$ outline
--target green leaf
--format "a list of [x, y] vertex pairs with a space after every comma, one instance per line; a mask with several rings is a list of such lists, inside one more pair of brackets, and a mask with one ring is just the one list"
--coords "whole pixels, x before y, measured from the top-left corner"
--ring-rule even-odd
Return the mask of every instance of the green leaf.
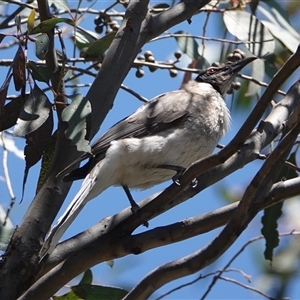
[[[264, 210], [264, 216], [262, 217], [262, 221], [263, 227], [261, 231], [266, 241], [266, 246], [264, 254], [265, 259], [272, 261], [273, 259], [273, 252], [275, 248], [279, 245], [279, 234], [277, 228], [278, 227], [277, 222], [282, 213], [282, 209], [283, 203], [279, 203]], [[278, 176], [276, 181], [279, 181], [294, 178], [298, 176], [296, 171], [290, 167], [284, 166]], [[296, 165], [296, 151], [289, 156], [288, 161], [295, 165]]]
[[[259, 59], [253, 61], [252, 68], [252, 72], [251, 77], [254, 78], [259, 81], [263, 81], [265, 73], [265, 65], [263, 60]], [[247, 91], [245, 95], [246, 96], [252, 96], [258, 94], [261, 89], [261, 87], [257, 84], [253, 82], [250, 81], [248, 87]]]
[[[275, 38], [276, 38], [288, 49], [293, 53], [294, 53], [298, 46], [300, 38], [300, 36], [288, 23], [288, 22], [278, 15], [278, 11], [273, 10], [273, 14], [266, 10], [266, 9], [259, 5], [258, 8], [261, 13], [263, 13], [268, 20], [262, 21]], [[279, 17], [280, 23], [278, 20]]]
[[183, 53], [187, 54], [192, 60], [198, 60], [200, 56], [198, 49], [200, 47], [194, 38], [190, 36], [190, 34], [184, 31], [181, 30], [174, 33], [177, 34], [185, 35], [186, 36], [175, 37], [179, 47]]
[[260, 1], [262, 1], [268, 6], [272, 9], [274, 9], [278, 11], [281, 16], [287, 20], [288, 20], [289, 16], [287, 12], [288, 11], [284, 9], [278, 2], [278, 1], [262, 0]]
[[79, 284], [79, 285], [82, 284], [91, 284], [93, 279], [92, 271], [89, 269], [85, 271], [83, 276]]
[[3, 111], [3, 107], [5, 103], [7, 94], [10, 81], [12, 77], [12, 74], [10, 74], [5, 80], [3, 84], [0, 89], [0, 118], [2, 118]]
[[28, 32], [30, 33], [34, 27], [35, 15], [35, 9], [32, 9], [32, 10], [29, 16], [28, 15], [27, 26]]
[[103, 262], [109, 266], [109, 267], [113, 268], [114, 264], [114, 260], [110, 260]]
[[50, 70], [48, 66], [44, 65], [38, 65], [33, 61], [28, 61], [27, 65], [26, 65], [28, 69], [29, 69], [33, 72], [31, 73], [34, 80], [36, 80], [47, 83], [49, 86], [49, 83], [51, 76]]
[[24, 152], [26, 164], [23, 179], [22, 196], [22, 200], [23, 198], [24, 192], [28, 174], [30, 168], [36, 164], [42, 157], [48, 145], [51, 140], [51, 136], [53, 128], [53, 114], [52, 109], [50, 109], [48, 117], [42, 125], [38, 127], [35, 131], [31, 132], [25, 136], [26, 140], [26, 145], [24, 149]]
[[197, 58], [195, 68], [201, 70], [203, 70], [209, 68], [210, 66], [209, 62], [203, 57], [198, 57], [198, 60]]
[[79, 285], [71, 287], [72, 291], [81, 298], [87, 300], [120, 300], [129, 292], [125, 290], [120, 288], [107, 286], [94, 285], [84, 284], [79, 284]]
[[33, 28], [30, 34], [45, 33], [51, 30], [59, 23], [66, 23], [74, 26], [74, 21], [70, 19], [66, 18], [55, 18], [47, 20], [46, 20], [40, 23], [40, 24]]
[[[10, 128], [15, 125], [18, 119], [21, 110], [24, 104], [25, 100], [22, 96], [19, 96], [12, 100], [3, 107], [1, 116], [0, 117], [0, 131], [6, 130], [6, 129]], [[25, 95], [26, 97], [27, 99], [27, 95]]]
[[19, 45], [19, 46], [13, 61], [13, 76], [15, 88], [18, 91], [25, 86], [26, 81], [25, 76], [25, 63], [26, 61], [24, 52], [21, 45]]
[[52, 109], [52, 105], [48, 98], [42, 90], [35, 84], [34, 88], [28, 96], [21, 111], [14, 130], [14, 134], [18, 136], [24, 136], [36, 130], [47, 120]]
[[106, 51], [110, 46], [115, 36], [116, 32], [111, 32], [94, 42], [89, 46], [88, 47], [85, 51], [81, 53], [81, 56], [87, 59], [96, 60], [98, 60], [102, 61], [104, 56], [104, 54]]
[[21, 32], [21, 17], [19, 14], [15, 16], [15, 21], [18, 33], [20, 30]]
[[44, 33], [39, 35], [35, 38], [35, 54], [39, 59], [44, 60], [47, 54], [49, 47], [49, 38], [47, 34]]
[[72, 291], [70, 291], [67, 293], [63, 295], [59, 296], [53, 296], [53, 299], [56, 300], [82, 300], [82, 298], [79, 298], [78, 295], [76, 295], [74, 291], [70, 290]]
[[264, 210], [264, 215], [262, 218], [262, 223], [263, 227], [261, 231], [266, 241], [266, 247], [264, 253], [265, 259], [272, 261], [273, 259], [273, 251], [279, 244], [279, 234], [277, 230], [277, 222], [282, 213], [282, 209], [283, 203], [277, 203], [277, 204], [270, 207]]
[[264, 25], [254, 16], [245, 11], [226, 11], [223, 16], [224, 22], [227, 28], [230, 33], [238, 38], [242, 41], [251, 41], [251, 44], [245, 44], [246, 47], [256, 56], [260, 57], [268, 53], [270, 54], [274, 52], [275, 46], [275, 42], [273, 37]]
[[54, 6], [58, 9], [67, 10], [65, 11], [70, 11], [70, 7], [67, 1], [65, 0], [50, 0], [49, 3], [49, 4], [52, 8]]
[[90, 152], [89, 141], [85, 138], [88, 137], [90, 120], [89, 120], [91, 112], [91, 106], [89, 101], [81, 94], [79, 94], [69, 97], [73, 100], [71, 104], [63, 110], [62, 115], [62, 121], [68, 122], [69, 126], [65, 133], [66, 137], [71, 140], [73, 145], [76, 145], [78, 151], [83, 152]]
[[76, 46], [77, 46], [79, 50], [81, 50], [86, 47], [88, 47], [93, 43], [99, 39], [99, 38], [94, 32], [79, 30], [76, 31], [75, 40]]

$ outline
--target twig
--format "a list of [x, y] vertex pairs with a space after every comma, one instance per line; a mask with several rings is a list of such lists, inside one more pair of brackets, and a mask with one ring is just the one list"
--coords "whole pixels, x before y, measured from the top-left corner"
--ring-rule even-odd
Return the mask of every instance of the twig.
[[221, 280], [222, 278], [222, 280], [234, 283], [246, 289], [250, 290], [259, 294], [263, 296], [268, 299], [273, 300], [277, 300], [277, 299], [272, 297], [261, 291], [255, 288], [248, 285], [242, 283], [238, 281], [231, 278], [225, 277], [220, 277]]
[[5, 145], [4, 134], [5, 133], [1, 132], [0, 135], [2, 141], [3, 151], [3, 157], [2, 161], [3, 169], [5, 180], [6, 185], [11, 199], [9, 207], [7, 209], [6, 215], [3, 224], [3, 226], [5, 226], [10, 213], [14, 205], [16, 197], [13, 190], [10, 178], [7, 161], [8, 157], [8, 151]]
[[169, 34], [164, 34], [164, 35], [153, 38], [150, 42], [154, 42], [162, 39], [171, 38], [182, 37], [198, 39], [210, 41], [213, 41], [222, 43], [237, 44], [235, 45], [246, 44], [259, 44], [263, 42], [267, 42], [272, 40], [269, 40], [259, 41], [236, 41], [225, 39], [208, 37], [196, 35], [184, 34], [177, 34], [167, 33]]

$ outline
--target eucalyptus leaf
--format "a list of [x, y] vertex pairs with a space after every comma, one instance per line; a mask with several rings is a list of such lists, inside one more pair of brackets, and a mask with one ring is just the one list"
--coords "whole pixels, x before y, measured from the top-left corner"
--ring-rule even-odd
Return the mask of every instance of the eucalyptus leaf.
[[35, 9], [32, 9], [32, 10], [27, 20], [27, 27], [29, 33], [34, 27], [35, 15]]
[[79, 285], [71, 287], [72, 291], [82, 299], [91, 300], [107, 299], [114, 300], [120, 300], [124, 298], [124, 296], [129, 292], [125, 290], [120, 288], [109, 286], [92, 285], [86, 284], [79, 284]]
[[184, 31], [180, 30], [180, 31], [175, 32], [175, 34], [179, 34], [183, 36], [176, 36], [175, 38], [177, 42], [179, 47], [183, 53], [187, 54], [191, 59], [195, 60], [199, 59], [200, 55], [198, 50], [199, 46], [195, 39], [194, 38], [190, 36], [190, 34]]
[[[259, 5], [258, 8], [260, 12], [264, 14], [264, 16], [269, 20], [265, 20], [261, 22], [265, 25], [275, 38], [276, 38], [283, 44], [293, 53], [295, 52], [299, 44], [300, 39], [300, 35], [289, 25], [287, 21], [284, 21], [284, 18], [281, 16], [279, 16], [278, 11], [272, 10], [273, 13], [270, 12], [263, 7]], [[277, 20], [279, 19], [280, 21]]]
[[15, 88], [18, 91], [22, 89], [25, 85], [26, 81], [25, 66], [26, 60], [24, 52], [21, 45], [19, 45], [19, 46], [13, 61], [13, 77]]
[[30, 34], [45, 33], [51, 30], [59, 23], [66, 23], [70, 25], [74, 25], [74, 21], [70, 19], [66, 18], [55, 18], [47, 20], [46, 20], [42, 22], [35, 27], [34, 27], [30, 33]]
[[21, 111], [14, 130], [14, 135], [20, 136], [24, 136], [36, 130], [48, 119], [50, 112], [52, 108], [52, 105], [48, 98], [42, 90], [36, 85], [35, 85], [28, 96]]
[[255, 56], [261, 57], [266, 54], [270, 54], [274, 52], [275, 46], [275, 42], [273, 37], [265, 26], [254, 16], [245, 11], [226, 11], [223, 16], [223, 19], [228, 31], [242, 41], [247, 41], [252, 43], [246, 43], [245, 45]]
[[[265, 73], [265, 65], [263, 60], [259, 59], [256, 60], [252, 62], [252, 72], [251, 77], [254, 78], [259, 81], [263, 81]], [[261, 87], [257, 84], [253, 82], [250, 81], [247, 91], [245, 95], [246, 96], [252, 96], [258, 94], [261, 89]]]
[[88, 136], [89, 128], [89, 120], [91, 112], [91, 106], [89, 101], [81, 94], [76, 94], [78, 95], [71, 96], [72, 102], [69, 106], [64, 109], [62, 113], [62, 120], [68, 123], [69, 125], [68, 129], [65, 132], [66, 137], [71, 140], [72, 144], [76, 146], [78, 151], [83, 152], [90, 152], [89, 141], [85, 138]]
[[89, 45], [85, 51], [83, 52], [82, 50], [81, 56], [87, 59], [91, 59], [102, 60], [107, 49], [108, 49], [112, 42], [115, 36], [116, 32], [111, 32]]
[[49, 47], [49, 38], [47, 34], [44, 33], [39, 35], [35, 38], [35, 53], [38, 58], [42, 60], [44, 60], [48, 51]]
[[70, 7], [67, 1], [65, 0], [50, 0], [49, 3], [49, 5], [53, 6], [53, 5], [58, 9], [60, 9], [68, 11], [70, 10]]

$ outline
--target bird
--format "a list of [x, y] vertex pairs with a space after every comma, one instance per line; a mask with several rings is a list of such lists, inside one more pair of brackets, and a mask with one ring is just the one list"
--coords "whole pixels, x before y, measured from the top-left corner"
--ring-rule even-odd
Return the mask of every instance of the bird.
[[[64, 213], [59, 219], [48, 235], [40, 251], [40, 257], [51, 254], [62, 236], [88, 201], [96, 197], [110, 186], [122, 186], [128, 197], [134, 212], [138, 207], [130, 194], [130, 189], [146, 189], [163, 182], [172, 179], [178, 184], [180, 176], [187, 167], [195, 161], [211, 154], [224, 134], [229, 130], [231, 118], [229, 110], [226, 105], [224, 95], [229, 89], [238, 72], [258, 57], [247, 57], [234, 62], [228, 62], [224, 66], [212, 67], [200, 72], [195, 79], [188, 82], [178, 90], [167, 92], [154, 98], [140, 107], [132, 114], [115, 124], [94, 143], [91, 148], [91, 153], [84, 153], [70, 165], [60, 173], [64, 181], [84, 180], [78, 192]], [[87, 163], [83, 166], [70, 171], [78, 162], [88, 159]]]

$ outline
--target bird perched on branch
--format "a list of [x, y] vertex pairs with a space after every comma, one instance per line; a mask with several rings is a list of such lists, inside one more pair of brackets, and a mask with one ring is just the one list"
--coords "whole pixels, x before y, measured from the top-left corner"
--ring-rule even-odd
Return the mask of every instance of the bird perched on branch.
[[[88, 201], [94, 198], [111, 186], [123, 186], [133, 208], [137, 207], [128, 189], [145, 189], [173, 178], [177, 180], [182, 172], [192, 163], [197, 160], [211, 154], [222, 136], [226, 133], [230, 124], [230, 114], [224, 100], [223, 96], [229, 89], [237, 73], [249, 63], [256, 59], [256, 57], [250, 57], [218, 67], [212, 67], [199, 73], [195, 80], [190, 81], [179, 90], [168, 92], [156, 97], [139, 108], [131, 115], [118, 122], [99, 138], [92, 147], [92, 155], [88, 153], [84, 154], [64, 171], [64, 181], [71, 181], [79, 179], [84, 179], [80, 189], [67, 209], [50, 232], [40, 252], [41, 257], [52, 252], [61, 237]], [[84, 166], [66, 173], [75, 164], [86, 159], [90, 159]]]

